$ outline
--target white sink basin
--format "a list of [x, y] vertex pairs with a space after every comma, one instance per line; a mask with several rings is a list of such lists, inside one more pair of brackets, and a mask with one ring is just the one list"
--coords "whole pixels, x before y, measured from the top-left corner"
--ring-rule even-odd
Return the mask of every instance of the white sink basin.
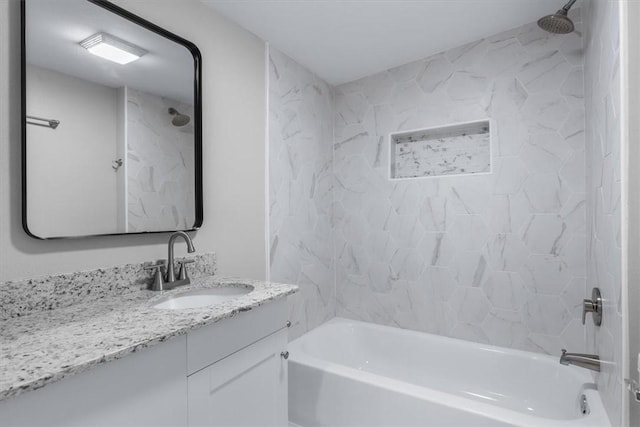
[[210, 306], [233, 299], [246, 294], [252, 291], [254, 287], [246, 286], [222, 286], [214, 288], [199, 289], [181, 293], [164, 298], [152, 307], [159, 309], [174, 309], [172, 310], [199, 308]]

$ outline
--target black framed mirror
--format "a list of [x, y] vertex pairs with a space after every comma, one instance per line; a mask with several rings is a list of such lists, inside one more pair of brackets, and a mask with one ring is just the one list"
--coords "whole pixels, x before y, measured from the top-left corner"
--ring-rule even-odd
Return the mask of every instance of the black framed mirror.
[[202, 155], [201, 54], [194, 44], [107, 1], [101, 0], [21, 0], [22, 18], [22, 174], [23, 196], [22, 216], [23, 228], [30, 236], [40, 239], [76, 238], [89, 236], [190, 231], [200, 227], [203, 219], [202, 186]]

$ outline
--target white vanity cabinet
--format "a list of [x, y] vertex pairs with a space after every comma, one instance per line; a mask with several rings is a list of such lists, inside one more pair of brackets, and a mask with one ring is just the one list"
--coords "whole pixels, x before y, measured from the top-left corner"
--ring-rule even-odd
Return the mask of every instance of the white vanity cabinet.
[[286, 401], [287, 379], [286, 362], [280, 354], [287, 344], [286, 332], [280, 331], [205, 368], [188, 377], [188, 420], [190, 426], [287, 426], [287, 406]]
[[287, 391], [287, 362], [281, 355], [287, 348], [286, 307], [283, 302], [269, 305], [237, 317], [228, 325], [218, 324], [195, 331], [187, 336], [188, 372], [188, 425], [193, 426], [286, 426], [288, 422]]
[[[113, 361], [96, 366], [84, 373], [77, 374], [46, 386], [0, 402], [0, 426], [63, 426], [67, 427], [104, 426], [179, 426], [187, 423], [187, 406], [185, 366], [186, 362], [186, 336], [179, 336], [160, 344]], [[42, 358], [48, 357], [44, 351]]]
[[0, 402], [0, 426], [188, 426], [200, 426], [287, 425], [287, 365], [281, 354], [287, 347], [286, 308], [285, 299], [280, 299], [171, 339], [166, 342], [93, 368], [86, 372]]

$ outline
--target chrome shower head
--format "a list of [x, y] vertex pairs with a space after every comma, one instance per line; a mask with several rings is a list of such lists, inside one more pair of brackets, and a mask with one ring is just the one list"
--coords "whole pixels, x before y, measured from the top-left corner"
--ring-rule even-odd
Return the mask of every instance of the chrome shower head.
[[187, 115], [179, 113], [175, 108], [171, 107], [167, 110], [169, 114], [174, 116], [171, 122], [173, 126], [180, 127], [187, 125], [190, 121], [190, 117]]
[[548, 32], [556, 34], [568, 34], [574, 31], [575, 27], [568, 15], [569, 10], [577, 0], [570, 0], [565, 6], [554, 14], [540, 18], [537, 23], [540, 28]]

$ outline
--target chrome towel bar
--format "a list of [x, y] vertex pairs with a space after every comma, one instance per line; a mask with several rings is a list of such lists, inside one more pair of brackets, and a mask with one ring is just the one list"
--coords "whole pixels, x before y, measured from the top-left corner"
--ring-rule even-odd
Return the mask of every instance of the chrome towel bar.
[[27, 124], [39, 126], [44, 127], [48, 127], [52, 129], [56, 129], [59, 126], [60, 122], [59, 120], [48, 119], [32, 116], [26, 116], [26, 122]]

